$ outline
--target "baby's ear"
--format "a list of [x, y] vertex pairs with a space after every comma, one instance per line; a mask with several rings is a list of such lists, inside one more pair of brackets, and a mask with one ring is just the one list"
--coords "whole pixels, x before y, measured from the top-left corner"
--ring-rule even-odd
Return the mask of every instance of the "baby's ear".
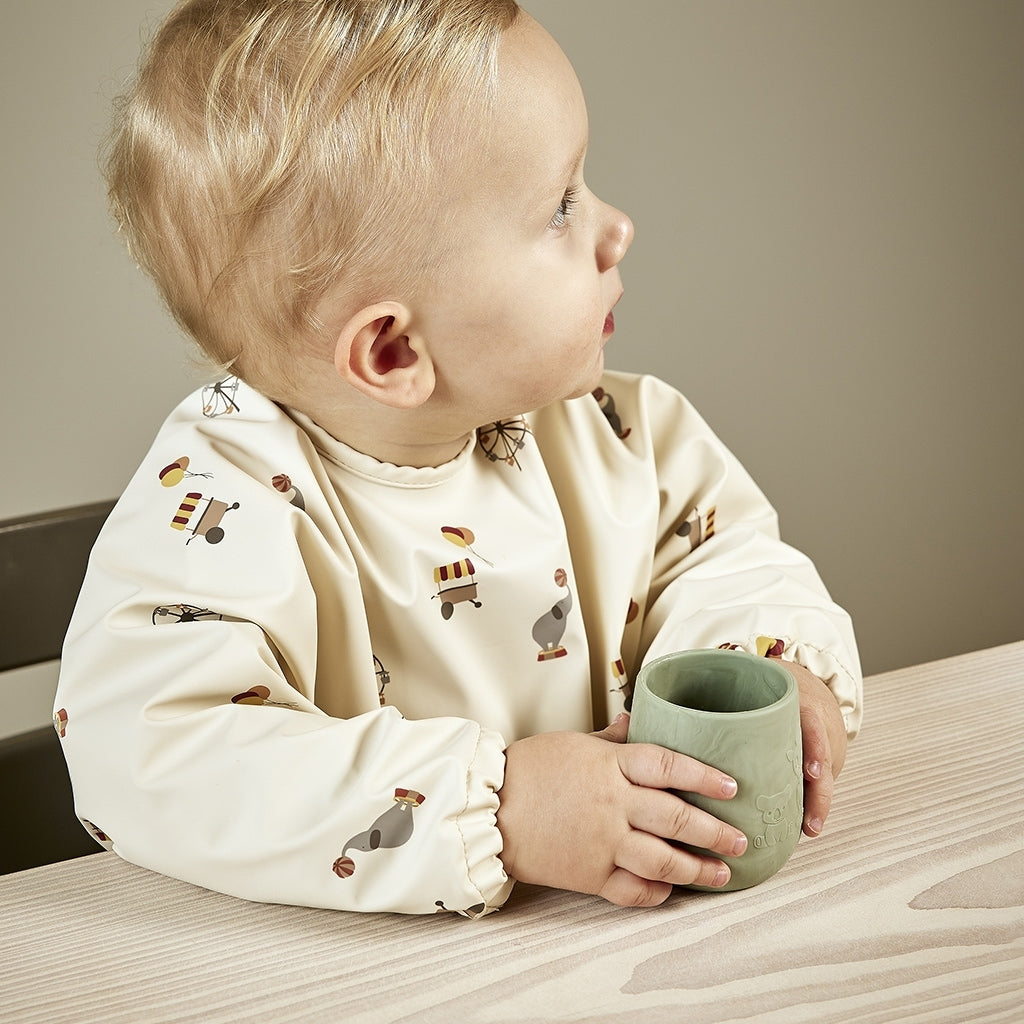
[[415, 408], [427, 400], [433, 392], [435, 384], [434, 368], [422, 339], [415, 330], [409, 310], [401, 303], [388, 301], [363, 307], [346, 322], [339, 333], [335, 350], [335, 365], [340, 375], [358, 390], [382, 404], [403, 409]]

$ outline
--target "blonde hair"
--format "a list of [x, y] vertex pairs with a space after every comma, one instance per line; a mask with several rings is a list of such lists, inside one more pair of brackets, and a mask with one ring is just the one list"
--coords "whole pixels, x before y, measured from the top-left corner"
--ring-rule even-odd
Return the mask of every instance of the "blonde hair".
[[355, 289], [376, 275], [398, 283], [429, 250], [429, 216], [411, 217], [409, 201], [423, 201], [431, 180], [455, 153], [459, 110], [487, 101], [494, 79], [498, 40], [519, 14], [515, 0], [182, 0], [160, 27], [141, 63], [133, 85], [118, 104], [105, 158], [111, 208], [135, 259], [155, 281], [171, 313], [218, 367], [229, 368], [275, 398], [287, 399], [295, 384], [288, 370], [295, 357], [323, 334], [317, 306], [340, 281]]

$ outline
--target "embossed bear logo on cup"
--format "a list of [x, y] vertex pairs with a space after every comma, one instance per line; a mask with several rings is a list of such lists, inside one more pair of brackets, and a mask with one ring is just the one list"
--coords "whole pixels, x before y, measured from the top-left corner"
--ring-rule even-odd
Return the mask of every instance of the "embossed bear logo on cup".
[[738, 651], [704, 650], [675, 653], [648, 663], [637, 676], [628, 742], [651, 742], [692, 756], [733, 776], [739, 787], [733, 800], [717, 800], [690, 793], [680, 793], [684, 799], [742, 830], [749, 840], [746, 852], [738, 858], [722, 858], [731, 868], [731, 881], [718, 891], [738, 890], [758, 884], [778, 872], [797, 846], [803, 812], [799, 694], [794, 677], [775, 662]]

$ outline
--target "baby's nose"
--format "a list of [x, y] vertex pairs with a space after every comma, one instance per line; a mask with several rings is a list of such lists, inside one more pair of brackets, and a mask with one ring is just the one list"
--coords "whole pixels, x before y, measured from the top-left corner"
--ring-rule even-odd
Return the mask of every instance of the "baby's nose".
[[604, 271], [615, 266], [621, 261], [632, 242], [634, 235], [634, 225], [630, 218], [623, 212], [612, 207], [607, 207], [607, 216], [598, 249], [599, 270]]

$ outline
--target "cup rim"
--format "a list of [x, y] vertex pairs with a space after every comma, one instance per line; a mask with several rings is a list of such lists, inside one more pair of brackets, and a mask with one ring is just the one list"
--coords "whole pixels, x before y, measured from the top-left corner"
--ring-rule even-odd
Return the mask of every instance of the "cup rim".
[[[659, 657], [643, 665], [637, 674], [636, 689], [642, 688], [655, 702], [668, 708], [685, 709], [689, 714], [711, 718], [726, 715], [731, 719], [747, 719], [768, 714], [782, 702], [788, 698], [797, 687], [796, 677], [780, 665], [776, 664], [769, 659], [756, 656], [745, 651], [728, 651], [712, 648], [673, 652]], [[718, 653], [731, 657], [743, 658], [758, 663], [758, 667], [766, 668], [769, 673], [780, 674], [785, 678], [785, 687], [782, 693], [771, 703], [755, 708], [739, 711], [710, 711], [676, 703], [663, 697], [651, 689], [646, 678], [648, 673], [661, 663], [678, 659], [682, 656], [691, 655], [709, 655]]]

